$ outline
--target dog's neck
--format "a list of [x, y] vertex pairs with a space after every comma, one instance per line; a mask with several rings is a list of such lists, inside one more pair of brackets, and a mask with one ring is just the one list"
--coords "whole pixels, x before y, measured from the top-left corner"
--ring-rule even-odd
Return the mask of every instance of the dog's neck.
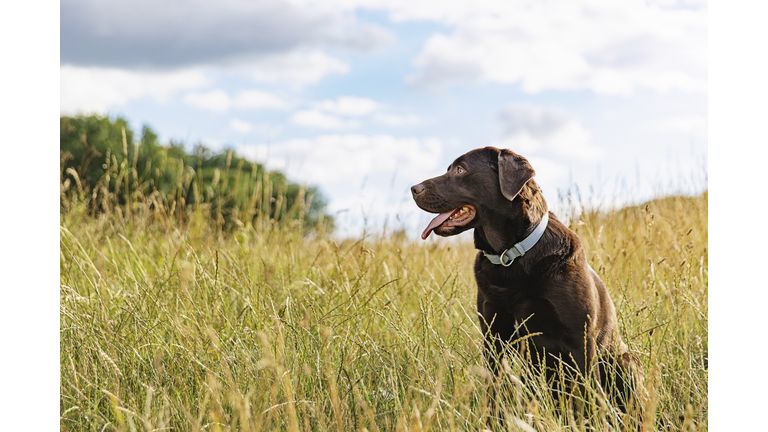
[[494, 209], [494, 213], [498, 213], [498, 217], [486, 218], [486, 220], [503, 221], [492, 225], [484, 224], [474, 229], [474, 242], [477, 249], [495, 254], [499, 254], [526, 238], [533, 232], [548, 210], [547, 205], [535, 181], [530, 180], [515, 198], [505, 209]]

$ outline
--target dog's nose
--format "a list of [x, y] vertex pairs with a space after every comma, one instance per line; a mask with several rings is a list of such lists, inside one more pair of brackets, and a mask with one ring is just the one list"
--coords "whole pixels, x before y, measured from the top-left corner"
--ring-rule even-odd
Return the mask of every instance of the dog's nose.
[[416, 185], [411, 187], [412, 194], [414, 195], [414, 196], [419, 194], [422, 193], [425, 188], [422, 184], [418, 184]]

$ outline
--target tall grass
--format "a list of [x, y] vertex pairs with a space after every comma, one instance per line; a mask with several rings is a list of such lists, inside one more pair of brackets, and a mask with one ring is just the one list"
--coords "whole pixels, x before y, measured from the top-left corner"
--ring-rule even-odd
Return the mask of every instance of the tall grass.
[[[470, 243], [413, 241], [398, 233], [335, 242], [320, 226], [308, 236], [295, 223], [262, 218], [225, 232], [193, 206], [182, 209], [153, 205], [151, 196], [135, 197], [128, 212], [118, 207], [93, 218], [78, 193], [62, 194], [60, 251], [61, 359], [60, 425], [63, 430], [215, 430], [334, 430], [477, 430], [500, 427], [488, 417], [502, 417], [504, 430], [617, 430], [641, 427], [647, 430], [707, 430], [707, 192], [697, 197], [669, 197], [610, 212], [583, 212], [570, 226], [583, 240], [590, 263], [607, 285], [617, 309], [622, 336], [644, 364], [646, 396], [644, 417], [625, 416], [613, 409], [588, 388], [580, 415], [564, 409], [520, 358], [509, 358], [499, 379], [490, 376], [484, 368], [475, 309], [475, 287], [471, 267], [475, 252]], [[491, 412], [488, 399], [495, 396], [497, 411]], [[272, 198], [253, 194], [257, 203]]]

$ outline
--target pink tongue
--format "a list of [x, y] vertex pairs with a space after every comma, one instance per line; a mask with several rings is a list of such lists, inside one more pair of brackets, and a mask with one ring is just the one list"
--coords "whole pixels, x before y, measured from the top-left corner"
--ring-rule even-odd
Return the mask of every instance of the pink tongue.
[[432, 231], [434, 229], [440, 225], [450, 217], [456, 210], [453, 210], [448, 212], [440, 214], [433, 219], [428, 226], [424, 231], [421, 236], [422, 240], [426, 240]]

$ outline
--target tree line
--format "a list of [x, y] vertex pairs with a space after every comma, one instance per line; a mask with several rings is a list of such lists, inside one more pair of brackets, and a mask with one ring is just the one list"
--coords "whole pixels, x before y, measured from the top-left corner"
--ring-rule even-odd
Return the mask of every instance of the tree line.
[[326, 201], [316, 187], [306, 187], [290, 181], [280, 171], [267, 171], [263, 165], [237, 156], [232, 150], [213, 151], [201, 143], [188, 152], [184, 143], [171, 140], [166, 144], [161, 144], [156, 133], [145, 124], [138, 135], [131, 129], [126, 119], [92, 115], [88, 116], [60, 117], [60, 154], [61, 206], [63, 212], [75, 206], [92, 215], [118, 211], [127, 215], [141, 207], [153, 211], [161, 210], [182, 220], [192, 208], [199, 213], [203, 212], [214, 223], [225, 229], [267, 221], [274, 223], [297, 221], [305, 228], [321, 223], [326, 228], [333, 228], [333, 219], [326, 212]]

